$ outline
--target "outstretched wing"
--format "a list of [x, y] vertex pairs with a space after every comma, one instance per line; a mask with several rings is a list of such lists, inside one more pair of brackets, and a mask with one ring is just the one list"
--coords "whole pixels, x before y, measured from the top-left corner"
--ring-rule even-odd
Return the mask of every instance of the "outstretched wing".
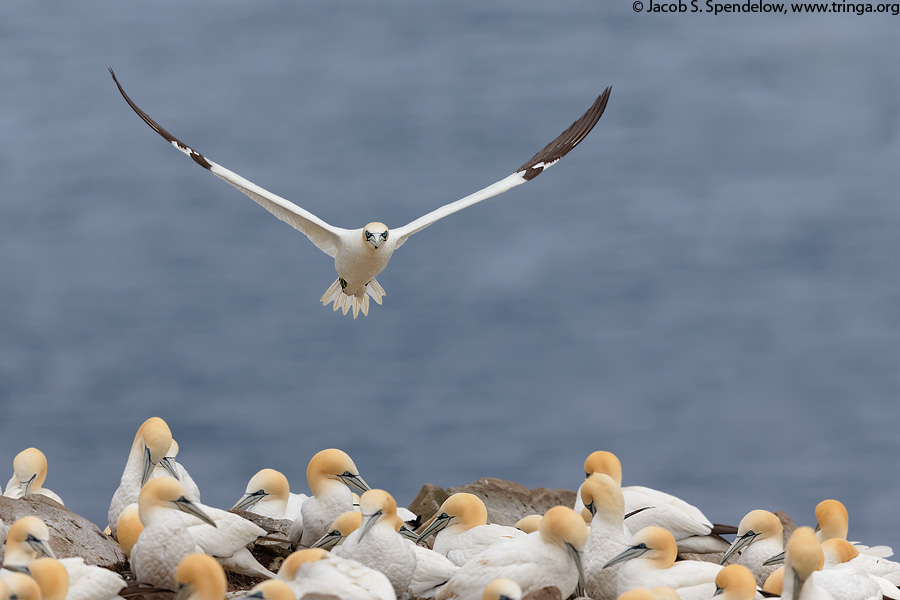
[[134, 111], [153, 129], [180, 151], [190, 157], [198, 164], [238, 189], [275, 216], [306, 235], [316, 246], [333, 258], [339, 249], [341, 233], [347, 230], [331, 226], [311, 213], [289, 201], [260, 187], [237, 174], [215, 163], [179, 140], [161, 126], [131, 100], [110, 67], [110, 72], [121, 94]]
[[556, 163], [586, 137], [601, 117], [606, 107], [612, 87], [607, 87], [588, 110], [574, 123], [512, 174], [505, 178], [481, 190], [454, 202], [445, 205], [404, 226], [393, 230], [397, 248], [401, 245], [413, 234], [427, 227], [440, 219], [479, 202], [503, 193], [536, 177], [543, 171]]

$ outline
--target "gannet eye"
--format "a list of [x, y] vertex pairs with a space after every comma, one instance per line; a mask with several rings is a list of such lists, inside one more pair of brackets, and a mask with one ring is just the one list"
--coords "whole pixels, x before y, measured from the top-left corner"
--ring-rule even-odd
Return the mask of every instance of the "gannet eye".
[[386, 231], [381, 234], [381, 237], [384, 242], [385, 241], [388, 239], [388, 232]]
[[647, 547], [645, 543], [641, 543], [637, 545], [636, 548], [641, 549], [647, 549]]
[[264, 489], [260, 488], [256, 493], [256, 494], [261, 495], [265, 495], [265, 493]]
[[367, 230], [363, 232], [367, 240], [369, 240], [373, 238], [373, 235]]
[[352, 472], [351, 474], [348, 470], [343, 472], [342, 476], [348, 477], [352, 477], [353, 476]]

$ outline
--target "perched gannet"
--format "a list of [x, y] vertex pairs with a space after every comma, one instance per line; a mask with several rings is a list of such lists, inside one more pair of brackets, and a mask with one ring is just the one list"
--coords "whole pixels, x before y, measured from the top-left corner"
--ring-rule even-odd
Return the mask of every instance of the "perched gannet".
[[69, 575], [64, 565], [59, 561], [53, 558], [45, 557], [36, 560], [29, 565], [28, 570], [30, 575], [37, 583], [40, 589], [43, 600], [66, 600], [69, 589]]
[[230, 510], [244, 510], [275, 519], [289, 519], [293, 521], [299, 516], [302, 503], [308, 498], [306, 495], [290, 493], [288, 480], [281, 472], [271, 469], [262, 469], [253, 476], [248, 483], [242, 498]]
[[7, 587], [8, 597], [12, 600], [42, 600], [42, 596], [38, 585], [34, 579], [22, 573], [11, 573], [4, 576], [5, 583]]
[[324, 535], [328, 526], [340, 515], [349, 510], [353, 510], [353, 499], [351, 488], [362, 493], [369, 490], [369, 486], [360, 476], [358, 470], [350, 457], [343, 451], [336, 449], [327, 449], [319, 452], [310, 459], [307, 469], [307, 481], [313, 496], [307, 499], [301, 506], [301, 514], [292, 525], [290, 536], [292, 543], [308, 547]]
[[779, 567], [775, 565], [763, 565], [766, 560], [783, 551], [784, 537], [782, 521], [774, 514], [765, 510], [754, 510], [743, 517], [738, 527], [738, 531], [732, 544], [721, 560], [721, 565], [737, 554], [735, 562], [750, 569], [754, 576], [758, 585], [762, 586], [771, 573]]
[[[114, 494], [108, 512], [108, 525], [112, 536], [116, 538], [116, 527], [120, 513], [129, 504], [137, 502], [142, 485], [148, 481], [154, 469], [166, 455], [172, 444], [171, 430], [163, 419], [156, 417], [151, 417], [142, 424], [136, 433], [130, 453], [118, 488]], [[173, 472], [172, 476], [177, 478], [177, 473]]]
[[482, 596], [482, 600], [519, 600], [523, 597], [522, 590], [516, 582], [506, 578], [499, 578], [490, 582], [484, 589]]
[[331, 525], [323, 536], [310, 547], [314, 548], [331, 549], [340, 544], [349, 534], [358, 529], [362, 521], [362, 513], [355, 511], [347, 511], [339, 516]]
[[290, 586], [283, 582], [276, 580], [268, 580], [255, 586], [245, 595], [238, 598], [272, 600], [296, 600], [296, 597]]
[[139, 515], [144, 528], [131, 551], [131, 566], [137, 580], [160, 588], [175, 591], [177, 587], [175, 576], [176, 568], [183, 558], [191, 554], [203, 552], [180, 516], [181, 512], [193, 515], [215, 527], [214, 521], [198, 506], [186, 498], [183, 485], [173, 478], [159, 478], [146, 482], [139, 496]]
[[823, 570], [834, 569], [842, 569], [853, 573], [866, 575], [881, 587], [882, 594], [890, 598], [900, 599], [900, 590], [895, 583], [900, 577], [900, 564], [883, 558], [861, 553], [852, 543], [840, 538], [832, 538], [822, 543], [825, 561]]
[[[847, 539], [849, 528], [849, 517], [847, 509], [840, 501], [833, 499], [826, 499], [818, 504], [815, 509], [815, 515], [817, 520], [816, 535], [820, 543], [833, 538]], [[869, 546], [856, 542], [852, 542], [857, 549], [864, 554], [886, 558], [894, 555], [891, 547], [882, 545], [876, 546]]]
[[119, 90], [132, 109], [152, 128], [179, 150], [189, 156], [198, 164], [241, 191], [274, 215], [306, 235], [319, 248], [334, 259], [339, 277], [325, 293], [321, 300], [325, 305], [333, 301], [335, 310], [342, 308], [344, 315], [351, 307], [355, 318], [360, 310], [367, 315], [370, 295], [379, 305], [385, 292], [374, 278], [387, 266], [392, 253], [406, 242], [409, 237], [440, 219], [469, 206], [507, 191], [532, 179], [561, 159], [589, 133], [604, 112], [611, 88], [607, 88], [581, 118], [511, 175], [458, 201], [448, 204], [390, 232], [385, 224], [374, 222], [361, 229], [349, 230], [331, 226], [304, 209], [256, 185], [233, 172], [211, 161], [176, 138], [131, 101], [110, 69]]
[[385, 574], [391, 582], [397, 596], [408, 593], [416, 568], [416, 555], [414, 549], [396, 532], [396, 503], [390, 494], [382, 490], [369, 490], [360, 497], [360, 510], [362, 517], [360, 528], [350, 534], [344, 541], [341, 547], [341, 556], [351, 559]]
[[[670, 531], [677, 541], [679, 552], [700, 553], [725, 552], [729, 545], [727, 541], [719, 537], [716, 533], [734, 533], [734, 528], [718, 528], [712, 524], [698, 508], [670, 494], [642, 486], [626, 486], [621, 488], [625, 500], [626, 528], [632, 534], [648, 526], [660, 526]], [[585, 478], [594, 473], [602, 473], [610, 476], [621, 485], [622, 477], [621, 463], [615, 453], [604, 451], [596, 451], [589, 455], [584, 464]], [[576, 495], [575, 511], [581, 513], [583, 507], [579, 491]]]
[[824, 564], [824, 555], [813, 530], [808, 527], [798, 527], [792, 534], [785, 547], [785, 568], [782, 589], [782, 598], [789, 598], [793, 600], [832, 600], [833, 596], [819, 587], [812, 575]]
[[667, 586], [676, 590], [681, 600], [705, 599], [711, 597], [715, 590], [715, 579], [722, 566], [706, 562], [685, 560], [676, 563], [677, 545], [673, 536], [668, 530], [654, 526], [648, 526], [634, 535], [625, 550], [606, 563], [607, 568], [623, 562], [619, 570], [617, 586], [619, 595], [635, 587]]
[[720, 596], [722, 600], [753, 600], [757, 593], [755, 576], [748, 568], [742, 565], [734, 564], [722, 568], [717, 575], [715, 579], [716, 589], [714, 595]]
[[441, 554], [429, 548], [418, 546], [415, 542], [417, 536], [406, 528], [401, 516], [397, 515], [394, 523], [395, 529], [403, 538], [404, 543], [413, 549], [416, 557], [416, 567], [409, 588], [410, 593], [417, 598], [434, 598], [443, 585], [458, 571], [460, 567]]
[[526, 535], [522, 530], [511, 527], [494, 524], [487, 524], [487, 510], [482, 500], [473, 494], [467, 493], [455, 493], [443, 502], [430, 524], [419, 534], [417, 542], [425, 541], [431, 534], [436, 534], [433, 549], [454, 563], [461, 566], [490, 546]]
[[40, 518], [33, 516], [25, 516], [16, 520], [9, 529], [3, 564], [4, 571], [13, 570], [22, 570], [36, 560], [42, 557], [55, 557], [49, 543], [50, 535], [48, 527]]
[[131, 550], [143, 529], [143, 525], [140, 520], [138, 503], [134, 503], [128, 505], [120, 514], [117, 524], [118, 541], [121, 548], [126, 557], [130, 557]]
[[528, 515], [522, 518], [516, 523], [515, 527], [527, 534], [538, 530], [540, 522], [544, 515], [534, 514], [531, 515]]
[[193, 479], [181, 463], [177, 462], [176, 458], [179, 452], [179, 444], [173, 439], [169, 450], [156, 468], [152, 472], [151, 477], [169, 476], [173, 476], [181, 482], [187, 492], [186, 497], [194, 502], [200, 502], [201, 498], [199, 488]]
[[585, 547], [585, 590], [588, 596], [594, 600], [614, 600], [618, 594], [617, 588], [618, 564], [604, 569], [607, 562], [625, 550], [628, 546], [624, 524], [624, 501], [621, 488], [614, 478], [604, 474], [598, 473], [590, 476], [581, 487], [581, 494], [583, 503], [592, 516], [590, 531]]
[[299, 599], [308, 594], [333, 594], [344, 600], [396, 600], [396, 595], [392, 584], [383, 573], [365, 566], [355, 561], [330, 554], [321, 548], [297, 551], [290, 555], [284, 562], [278, 572], [277, 579], [288, 584]]
[[6, 492], [2, 495], [12, 498], [20, 498], [29, 494], [41, 494], [63, 505], [61, 498], [51, 490], [42, 487], [47, 475], [47, 461], [45, 455], [38, 448], [27, 448], [18, 454], [13, 461], [14, 473], [7, 485]]
[[201, 504], [196, 505], [215, 523], [213, 527], [192, 517], [182, 517], [183, 521], [189, 523], [188, 531], [204, 553], [215, 556], [226, 570], [255, 577], [273, 578], [275, 575], [258, 562], [246, 546], [268, 532], [252, 522], [236, 514]]
[[175, 572], [176, 592], [175, 600], [222, 600], [227, 590], [227, 581], [223, 568], [215, 558], [201, 553], [186, 555], [178, 564]]
[[526, 535], [487, 548], [475, 559], [463, 565], [438, 594], [438, 600], [480, 600], [486, 585], [497, 578], [508, 578], [518, 583], [524, 595], [548, 585], [560, 589], [562, 597], [566, 598], [574, 592], [578, 595], [583, 595], [584, 572], [582, 565], [582, 555], [588, 535], [588, 530], [581, 516], [569, 508], [557, 506], [547, 511], [540, 525], [538, 533]]

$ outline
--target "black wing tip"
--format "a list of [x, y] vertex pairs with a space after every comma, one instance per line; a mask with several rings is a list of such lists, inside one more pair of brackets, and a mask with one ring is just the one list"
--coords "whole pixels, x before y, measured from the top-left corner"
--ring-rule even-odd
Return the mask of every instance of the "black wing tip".
[[548, 166], [554, 163], [563, 157], [583, 140], [590, 132], [602, 116], [606, 108], [613, 86], [608, 86], [595, 100], [591, 107], [575, 122], [518, 169], [516, 173], [521, 173], [526, 182], [536, 177]]
[[112, 68], [107, 67], [122, 96], [132, 109], [156, 132], [169, 142], [177, 146], [177, 148], [186, 153], [198, 164], [208, 170], [211, 170], [212, 164], [201, 154], [177, 138], [160, 125], [132, 101], [117, 78]]

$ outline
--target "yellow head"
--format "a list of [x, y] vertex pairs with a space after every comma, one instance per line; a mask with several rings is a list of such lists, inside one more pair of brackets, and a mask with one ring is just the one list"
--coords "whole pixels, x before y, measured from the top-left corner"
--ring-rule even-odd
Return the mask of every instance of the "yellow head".
[[482, 600], [520, 600], [523, 595], [521, 588], [516, 582], [505, 578], [500, 578], [492, 581], [485, 587], [482, 596]]
[[621, 486], [622, 474], [621, 464], [617, 456], [611, 452], [605, 451], [597, 451], [590, 454], [585, 461], [584, 468], [586, 478], [595, 473], [603, 473], [613, 478]]
[[833, 538], [837, 538], [846, 539], [848, 533], [849, 521], [848, 511], [840, 501], [832, 499], [827, 499], [819, 503], [815, 509], [815, 515], [818, 522], [817, 530], [818, 532], [817, 536], [820, 542]]
[[47, 557], [36, 560], [29, 566], [29, 570], [32, 576], [39, 586], [42, 596], [42, 600], [65, 600], [68, 592], [69, 584], [69, 577], [66, 569], [57, 559]]
[[363, 240], [375, 249], [380, 248], [383, 244], [387, 242], [389, 235], [389, 230], [385, 224], [378, 222], [372, 222], [363, 227]]
[[45, 481], [47, 469], [47, 461], [45, 455], [38, 449], [33, 447], [22, 451], [14, 459], [14, 468], [15, 476], [23, 488], [23, 495], [27, 495], [31, 491], [40, 489]]
[[227, 581], [223, 568], [215, 558], [204, 554], [191, 554], [182, 559], [176, 568], [175, 579], [178, 586], [177, 597], [184, 597], [193, 600], [222, 600], [227, 590]]
[[321, 495], [332, 481], [338, 481], [343, 483], [351, 489], [362, 493], [371, 489], [360, 476], [359, 472], [349, 455], [338, 449], [327, 449], [319, 452], [311, 458], [307, 470], [307, 482], [314, 495]]
[[717, 588], [716, 594], [724, 594], [723, 598], [726, 600], [753, 600], [756, 593], [756, 582], [753, 573], [743, 565], [728, 565], [718, 572], [715, 581]]
[[313, 548], [296, 551], [287, 557], [278, 571], [278, 579], [284, 581], [292, 581], [296, 578], [297, 570], [304, 564], [314, 562], [325, 558], [330, 555], [326, 550], [319, 548]]

